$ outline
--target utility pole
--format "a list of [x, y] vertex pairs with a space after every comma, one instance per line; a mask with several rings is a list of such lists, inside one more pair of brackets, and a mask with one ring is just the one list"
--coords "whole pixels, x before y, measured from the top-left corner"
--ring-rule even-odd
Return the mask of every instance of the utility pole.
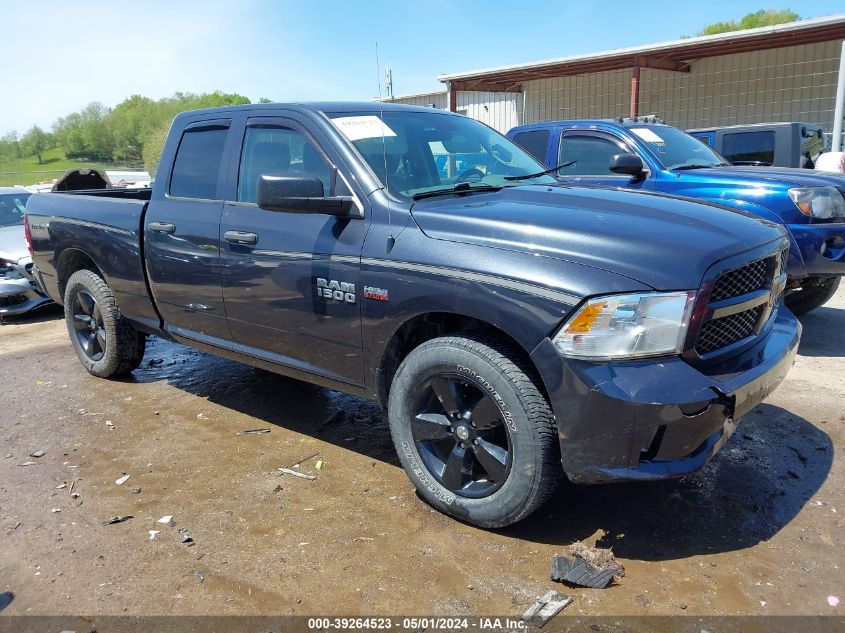
[[385, 70], [385, 93], [386, 98], [392, 101], [394, 96], [393, 89], [392, 71], [388, 66]]

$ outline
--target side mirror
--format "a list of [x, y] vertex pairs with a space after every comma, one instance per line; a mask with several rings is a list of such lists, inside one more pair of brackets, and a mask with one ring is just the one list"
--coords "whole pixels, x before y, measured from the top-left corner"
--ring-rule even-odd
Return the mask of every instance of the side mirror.
[[622, 153], [612, 156], [610, 163], [610, 171], [617, 174], [625, 174], [634, 177], [642, 177], [645, 171], [643, 163], [640, 157], [631, 153]]
[[258, 178], [257, 197], [257, 204], [259, 208], [269, 211], [308, 214], [323, 214], [341, 217], [357, 217], [357, 212], [353, 214], [355, 208], [353, 196], [339, 196], [329, 197], [325, 196], [323, 184], [319, 178], [305, 175], [279, 175], [263, 174]]

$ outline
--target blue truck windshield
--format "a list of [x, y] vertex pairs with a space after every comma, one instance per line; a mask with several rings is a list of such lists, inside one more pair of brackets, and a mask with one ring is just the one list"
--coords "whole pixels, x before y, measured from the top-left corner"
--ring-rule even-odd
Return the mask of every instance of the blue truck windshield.
[[667, 126], [645, 126], [641, 127], [630, 127], [629, 131], [643, 143], [666, 169], [671, 170], [705, 167], [712, 167], [729, 164], [726, 160], [713, 150], [697, 139], [675, 128]]
[[[391, 194], [401, 199], [411, 199], [416, 196], [466, 183], [468, 189], [511, 186], [516, 184], [505, 177], [525, 176], [543, 171], [544, 167], [525, 151], [497, 132], [471, 118], [434, 112], [411, 111], [405, 112], [391, 112], [358, 114], [338, 113], [329, 114], [338, 130], [350, 140]], [[548, 184], [557, 182], [555, 178], [544, 174], [522, 182]]]

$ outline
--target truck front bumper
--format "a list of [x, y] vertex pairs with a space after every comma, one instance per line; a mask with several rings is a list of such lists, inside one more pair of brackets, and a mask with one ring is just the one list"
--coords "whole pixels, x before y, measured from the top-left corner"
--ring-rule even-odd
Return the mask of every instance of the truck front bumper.
[[597, 483], [625, 480], [653, 480], [687, 475], [698, 471], [721, 449], [735, 429], [740, 418], [770, 394], [781, 382], [793, 364], [802, 327], [788, 309], [781, 308], [770, 332], [753, 348], [703, 372], [677, 357], [606, 363], [587, 362], [561, 358], [550, 339], [545, 339], [531, 355], [547, 387], [558, 426], [562, 466], [570, 480], [577, 483]]
[[845, 223], [832, 223], [830, 224], [790, 224], [786, 226], [792, 237], [801, 259], [791, 250], [788, 268], [789, 278], [797, 278], [823, 276], [845, 276]]

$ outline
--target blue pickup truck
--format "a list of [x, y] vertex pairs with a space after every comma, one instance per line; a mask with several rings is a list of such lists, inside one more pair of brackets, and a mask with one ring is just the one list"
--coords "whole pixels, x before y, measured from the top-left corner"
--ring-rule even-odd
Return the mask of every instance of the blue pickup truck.
[[510, 524], [528, 515], [550, 496], [562, 471], [575, 482], [661, 479], [696, 472], [726, 443], [741, 417], [774, 390], [793, 363], [802, 326], [789, 310], [781, 309], [787, 239], [783, 227], [692, 201], [612, 189], [563, 186], [521, 148], [478, 121], [457, 114], [390, 104], [332, 103], [251, 105], [183, 113], [172, 124], [153, 189], [50, 193], [30, 197], [25, 225], [40, 278], [52, 298], [64, 305], [69, 339], [84, 368], [99, 378], [124, 375], [141, 364], [147, 334], [163, 337], [302, 380], [378, 401], [385, 406], [399, 460], [424, 499], [448, 514], [487, 528]]
[[507, 136], [551, 168], [567, 181], [587, 185], [601, 185], [687, 196], [732, 207], [784, 225], [789, 233], [790, 251], [785, 301], [795, 314], [803, 314], [826, 303], [835, 293], [845, 269], [845, 177], [812, 170], [733, 165], [705, 144], [679, 129], [661, 123], [652, 116], [633, 119], [555, 121], [519, 126], [510, 130]]

